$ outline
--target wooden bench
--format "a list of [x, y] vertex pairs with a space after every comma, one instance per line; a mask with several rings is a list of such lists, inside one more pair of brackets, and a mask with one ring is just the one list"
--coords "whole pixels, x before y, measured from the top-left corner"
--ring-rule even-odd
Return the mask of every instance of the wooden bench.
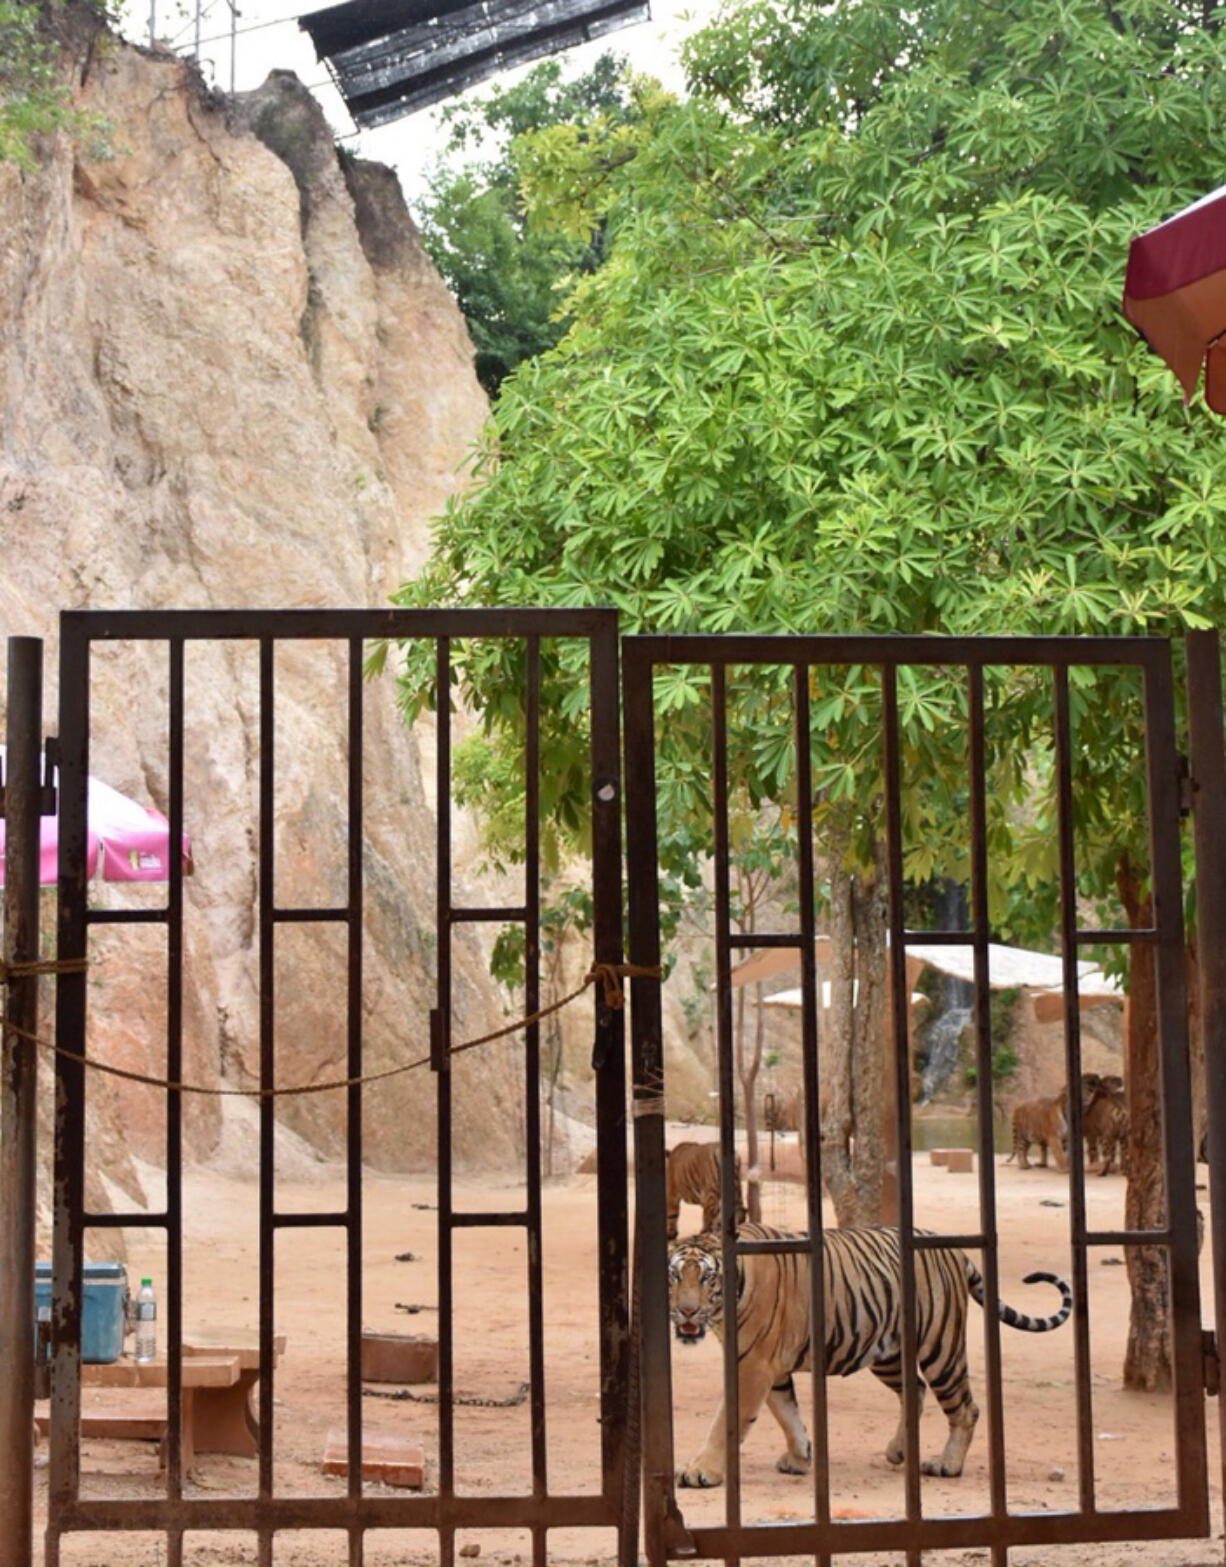
[[[221, 1453], [254, 1456], [259, 1452], [259, 1428], [250, 1397], [260, 1376], [258, 1346], [248, 1336], [216, 1334], [194, 1335], [183, 1342], [181, 1366], [181, 1457], [184, 1470], [191, 1468], [197, 1453]], [[163, 1465], [166, 1459], [167, 1414], [144, 1413], [109, 1407], [82, 1411], [81, 1436], [160, 1441]], [[82, 1387], [118, 1389], [167, 1387], [170, 1363], [161, 1355], [151, 1361], [139, 1363], [126, 1357], [109, 1364], [81, 1364]], [[274, 1358], [279, 1359], [286, 1345], [283, 1335], [274, 1339]], [[50, 1414], [37, 1416], [40, 1431], [49, 1430]]]

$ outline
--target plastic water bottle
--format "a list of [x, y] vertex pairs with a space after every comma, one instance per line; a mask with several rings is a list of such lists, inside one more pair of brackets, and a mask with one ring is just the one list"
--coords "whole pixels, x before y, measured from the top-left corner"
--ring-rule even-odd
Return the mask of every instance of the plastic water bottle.
[[139, 1363], [151, 1361], [156, 1357], [156, 1299], [151, 1278], [143, 1277], [141, 1281], [136, 1303], [134, 1343], [134, 1359]]

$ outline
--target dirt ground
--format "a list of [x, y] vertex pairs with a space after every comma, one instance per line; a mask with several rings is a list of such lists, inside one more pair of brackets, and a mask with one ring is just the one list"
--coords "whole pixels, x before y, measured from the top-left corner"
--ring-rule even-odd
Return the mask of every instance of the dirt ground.
[[[326, 1432], [344, 1424], [344, 1259], [339, 1232], [293, 1228], [277, 1236], [276, 1325], [288, 1344], [276, 1376], [275, 1485], [279, 1493], [339, 1495], [344, 1483], [320, 1472]], [[594, 1177], [577, 1175], [545, 1187], [544, 1303], [549, 1487], [571, 1495], [595, 1488], [600, 1471], [594, 1269], [598, 1245]], [[1170, 1505], [1175, 1501], [1173, 1407], [1170, 1398], [1123, 1393], [1119, 1381], [1129, 1313], [1127, 1281], [1117, 1253], [1092, 1253], [1089, 1279], [1096, 1503], [1100, 1509]], [[1002, 1329], [1009, 1504], [1013, 1509], [1061, 1510], [1078, 1506], [1072, 1331], [1039, 1336]], [[528, 1374], [524, 1235], [511, 1227], [463, 1231], [457, 1237], [456, 1389], [462, 1395], [506, 1399]], [[256, 1187], [248, 1181], [203, 1168], [185, 1176], [187, 1231], [184, 1319], [189, 1329], [254, 1333], [257, 1321]], [[379, 1331], [432, 1332], [437, 1319], [435, 1183], [432, 1176], [390, 1177], [365, 1176], [364, 1325]], [[898, 1515], [903, 1482], [882, 1456], [897, 1416], [897, 1401], [867, 1373], [828, 1383], [832, 1505], [842, 1518]], [[1068, 1184], [1056, 1171], [1023, 1171], [997, 1158], [1003, 1296], [1034, 1315], [1056, 1309], [1055, 1291], [1020, 1282], [1034, 1268], [1068, 1273]], [[456, 1409], [457, 1485], [472, 1494], [521, 1494], [531, 1486], [528, 1408], [523, 1405]], [[1217, 1409], [1207, 1402], [1214, 1540], [1015, 1550], [1010, 1562], [1193, 1567], [1222, 1560]], [[762, 1418], [743, 1448], [742, 1514], [746, 1521], [782, 1522], [812, 1516], [812, 1482], [774, 1470], [783, 1442], [772, 1419]], [[697, 1347], [676, 1346], [673, 1355], [676, 1446], [679, 1460], [698, 1452], [716, 1405], [721, 1375], [720, 1346], [710, 1337]], [[90, 1496], [151, 1495], [161, 1486], [153, 1444], [88, 1440], [83, 1447], [83, 1493]], [[980, 1312], [972, 1307], [970, 1357], [983, 1415], [962, 1479], [924, 1481], [926, 1515], [986, 1509], [988, 1436]], [[944, 1231], [969, 1231], [977, 1224], [978, 1180], [915, 1156], [916, 1223]], [[165, 1562], [162, 1537], [66, 1536], [64, 1567], [102, 1567], [118, 1555], [128, 1567]], [[437, 1424], [432, 1406], [368, 1399], [367, 1429], [415, 1435], [425, 1445], [428, 1489], [436, 1476]], [[342, 1172], [322, 1165], [313, 1176], [282, 1181], [276, 1202], [282, 1210], [336, 1211], [345, 1203]], [[256, 1461], [203, 1454], [190, 1478], [189, 1494], [253, 1494]], [[275, 1542], [277, 1567], [332, 1567], [348, 1560], [342, 1536], [284, 1534]], [[377, 1567], [436, 1560], [432, 1533], [394, 1531], [367, 1536], [366, 1561]], [[195, 1567], [234, 1567], [257, 1560], [254, 1538], [217, 1534], [189, 1536], [184, 1558]], [[550, 1561], [601, 1563], [612, 1559], [612, 1538], [591, 1530], [550, 1533]], [[1091, 1228], [1109, 1228], [1121, 1222], [1123, 1181], [1110, 1177], [1086, 1180]], [[801, 1226], [804, 1196], [797, 1185], [767, 1179], [762, 1187], [765, 1222]], [[456, 1206], [484, 1211], [521, 1206], [515, 1185], [458, 1180]], [[164, 1254], [156, 1231], [129, 1232], [129, 1274], [164, 1280]], [[494, 1562], [531, 1561], [529, 1538], [477, 1532], [462, 1538]], [[722, 1521], [723, 1489], [679, 1494], [687, 1522]], [[921, 1426], [925, 1453], [938, 1450], [945, 1422], [931, 1404]], [[987, 1551], [953, 1551], [924, 1558], [956, 1565], [990, 1561]], [[88, 1402], [158, 1400], [158, 1393], [90, 1392]], [[1209, 1249], [1202, 1258], [1202, 1320], [1211, 1321]], [[39, 1528], [46, 1512], [45, 1470], [38, 1471]], [[810, 1411], [810, 1379], [798, 1378], [801, 1408]], [[681, 1228], [698, 1228], [698, 1211], [685, 1208]]]

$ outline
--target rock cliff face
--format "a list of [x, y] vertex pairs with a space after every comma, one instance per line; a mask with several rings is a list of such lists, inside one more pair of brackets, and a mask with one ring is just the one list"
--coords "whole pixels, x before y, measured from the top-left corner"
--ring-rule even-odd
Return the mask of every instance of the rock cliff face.
[[[462, 319], [421, 249], [392, 173], [338, 156], [319, 110], [295, 78], [280, 73], [238, 100], [212, 96], [181, 60], [128, 47], [93, 26], [73, 45], [80, 102], [109, 122], [110, 156], [92, 158], [60, 138], [31, 176], [0, 167], [0, 629], [48, 639], [47, 729], [55, 728], [56, 616], [61, 608], [379, 606], [424, 555], [429, 517], [441, 506], [486, 412]], [[256, 833], [259, 687], [254, 647], [236, 642], [187, 648], [186, 813], [197, 869], [188, 884], [184, 1072], [195, 1080], [249, 1082], [258, 1062]], [[386, 677], [365, 688], [365, 1033], [369, 1066], [378, 1068], [423, 1054], [434, 985], [434, 823], [414, 736], [403, 727]], [[345, 896], [345, 647], [322, 643], [284, 647], [276, 659], [276, 902], [334, 906]], [[95, 658], [90, 768], [121, 789], [166, 808], [166, 645], [117, 644]], [[278, 1063], [283, 1080], [305, 1082], [343, 1075], [345, 940], [336, 925], [280, 927], [276, 948]], [[162, 937], [151, 925], [94, 942], [90, 1048], [154, 1074], [164, 1066]], [[158, 1165], [164, 1152], [161, 1098], [149, 1089], [91, 1081], [91, 1122], [108, 1178], [138, 1192], [133, 1157]], [[433, 1154], [434, 1080], [420, 1071], [365, 1092], [365, 1154], [386, 1167], [419, 1165]], [[487, 1163], [504, 1160], [513, 1142], [510, 1078], [469, 1057], [457, 1066], [456, 1152]], [[235, 1101], [192, 1100], [185, 1121], [189, 1156], [250, 1150], [251, 1108]], [[454, 987], [457, 1038], [495, 1027], [501, 1015], [479, 951], [459, 946]], [[284, 1101], [278, 1119], [325, 1154], [343, 1145], [343, 1095]], [[158, 901], [161, 889], [99, 889], [104, 902]]]

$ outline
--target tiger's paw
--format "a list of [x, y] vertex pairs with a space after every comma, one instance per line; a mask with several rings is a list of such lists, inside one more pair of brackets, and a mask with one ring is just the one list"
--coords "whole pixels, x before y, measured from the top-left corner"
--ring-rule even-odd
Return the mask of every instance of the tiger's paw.
[[704, 1465], [700, 1458], [688, 1466], [678, 1471], [677, 1478], [679, 1485], [684, 1488], [713, 1488], [722, 1485], [724, 1477], [722, 1471], [709, 1464]]
[[901, 1443], [891, 1442], [885, 1451], [885, 1456], [888, 1463], [895, 1467], [903, 1465], [905, 1454]]
[[783, 1454], [777, 1461], [776, 1468], [780, 1473], [799, 1475], [807, 1475], [810, 1470], [810, 1459], [808, 1454], [802, 1455], [794, 1454], [789, 1451]]
[[941, 1459], [929, 1459], [921, 1462], [921, 1474], [929, 1476], [954, 1478], [960, 1476], [962, 1472], [961, 1466], [955, 1468], [951, 1465], [947, 1466]]

